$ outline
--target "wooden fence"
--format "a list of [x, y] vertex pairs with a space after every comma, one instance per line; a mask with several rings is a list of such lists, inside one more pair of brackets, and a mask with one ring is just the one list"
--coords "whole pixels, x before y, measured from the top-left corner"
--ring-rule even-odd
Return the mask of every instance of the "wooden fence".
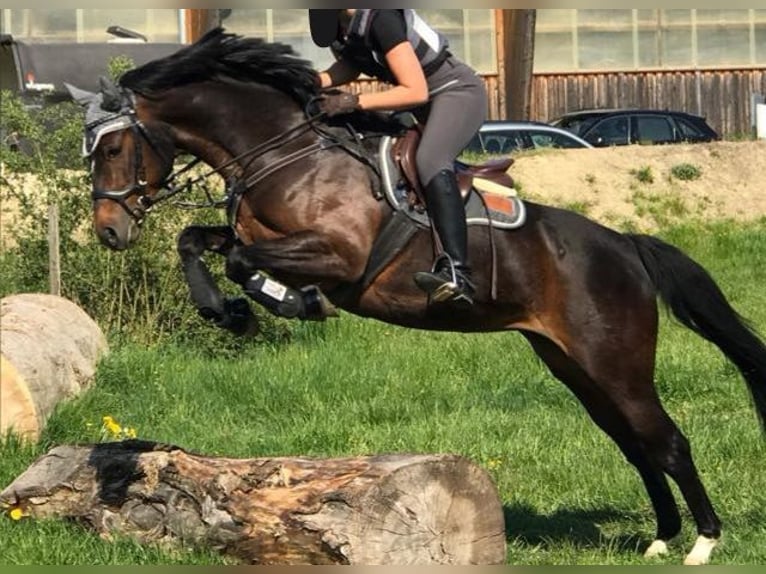
[[752, 94], [766, 94], [766, 68], [758, 69], [636, 72], [577, 74], [535, 74], [533, 82], [530, 120], [550, 121], [569, 111], [592, 108], [638, 107], [684, 111], [706, 117], [710, 125], [724, 137], [751, 134], [753, 123]]
[[[753, 128], [752, 94], [766, 94], [766, 68], [757, 69], [677, 71], [538, 74], [533, 75], [530, 120], [550, 122], [567, 112], [591, 108], [609, 108], [636, 107], [685, 111], [706, 117], [710, 125], [723, 136], [750, 135]], [[498, 74], [485, 74], [484, 79], [487, 87], [490, 119], [505, 119], [507, 106]], [[370, 80], [356, 81], [355, 91], [364, 92], [384, 88], [379, 82]]]

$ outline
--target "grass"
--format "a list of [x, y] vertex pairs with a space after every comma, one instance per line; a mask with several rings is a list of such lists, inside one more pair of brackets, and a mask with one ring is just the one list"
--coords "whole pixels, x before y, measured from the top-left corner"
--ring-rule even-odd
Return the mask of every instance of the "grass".
[[643, 167], [631, 170], [630, 173], [635, 179], [641, 183], [650, 184], [654, 182], [654, 176], [652, 170], [650, 166], [643, 166]]
[[670, 175], [678, 180], [687, 181], [695, 180], [700, 178], [702, 174], [702, 169], [693, 164], [687, 163], [682, 163], [673, 166], [670, 171]]
[[[28, 445], [7, 437], [0, 445], [0, 486], [5, 486], [39, 455], [56, 444], [98, 441], [101, 416], [110, 415], [123, 425], [135, 428], [139, 438], [171, 443], [205, 454], [239, 457], [300, 456], [328, 457], [393, 452], [447, 452], [465, 455], [489, 470], [497, 485], [505, 508], [509, 564], [679, 564], [696, 537], [687, 511], [682, 539], [665, 559], [648, 562], [640, 554], [654, 534], [653, 513], [638, 477], [609, 440], [595, 427], [570, 393], [548, 373], [520, 336], [512, 333], [465, 335], [407, 330], [347, 315], [324, 324], [300, 323], [290, 344], [252, 347], [240, 356], [211, 357], [209, 351], [186, 347], [147, 348], [129, 343], [116, 346], [101, 365], [93, 388], [76, 400], [59, 406], [38, 444]], [[717, 564], [761, 564], [766, 562], [766, 475], [763, 471], [766, 451], [745, 387], [737, 373], [711, 345], [670, 321], [663, 320], [657, 362], [657, 386], [668, 410], [691, 441], [697, 466], [724, 523], [724, 542], [712, 557]], [[106, 542], [77, 525], [56, 521], [14, 521], [0, 516], [3, 564], [221, 564], [226, 560], [212, 553], [161, 550], [124, 539]], [[749, 227], [726, 224], [677, 227], [662, 234], [706, 266], [737, 308], [763, 330], [766, 325], [766, 264], [766, 219]]]

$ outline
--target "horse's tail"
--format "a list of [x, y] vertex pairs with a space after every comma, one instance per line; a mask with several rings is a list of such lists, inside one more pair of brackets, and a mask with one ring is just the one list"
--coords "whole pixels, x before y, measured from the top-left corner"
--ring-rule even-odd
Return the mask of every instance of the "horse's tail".
[[766, 346], [754, 329], [731, 306], [718, 286], [705, 269], [678, 249], [654, 237], [628, 234], [637, 249], [639, 256], [661, 298], [680, 322], [717, 346], [739, 369], [748, 385], [763, 429], [766, 434]]

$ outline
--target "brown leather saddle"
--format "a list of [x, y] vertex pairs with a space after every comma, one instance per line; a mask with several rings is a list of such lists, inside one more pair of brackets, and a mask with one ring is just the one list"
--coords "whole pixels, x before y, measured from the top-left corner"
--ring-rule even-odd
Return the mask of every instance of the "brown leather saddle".
[[[421, 137], [421, 129], [418, 125], [408, 129], [403, 136], [397, 138], [392, 147], [393, 160], [399, 167], [408, 184], [408, 194], [411, 207], [425, 206], [424, 190], [418, 176], [416, 164], [416, 153]], [[508, 188], [513, 188], [514, 183], [512, 178], [507, 172], [514, 162], [513, 158], [498, 158], [479, 165], [460, 164], [456, 170], [457, 181], [464, 201], [467, 199], [473, 187], [474, 178], [479, 177], [493, 182]]]

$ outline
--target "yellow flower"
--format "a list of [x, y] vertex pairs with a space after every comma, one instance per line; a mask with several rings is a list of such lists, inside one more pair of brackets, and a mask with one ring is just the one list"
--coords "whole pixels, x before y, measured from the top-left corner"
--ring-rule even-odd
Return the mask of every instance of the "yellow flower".
[[121, 434], [122, 430], [121, 426], [110, 416], [107, 415], [102, 418], [103, 426], [113, 437], [117, 437]]
[[137, 436], [136, 430], [133, 428], [128, 428], [124, 430], [124, 436], [131, 439], [135, 439]]
[[21, 520], [21, 518], [25, 516], [25, 514], [23, 510], [19, 507], [14, 507], [9, 511], [9, 515], [11, 519], [16, 521]]

